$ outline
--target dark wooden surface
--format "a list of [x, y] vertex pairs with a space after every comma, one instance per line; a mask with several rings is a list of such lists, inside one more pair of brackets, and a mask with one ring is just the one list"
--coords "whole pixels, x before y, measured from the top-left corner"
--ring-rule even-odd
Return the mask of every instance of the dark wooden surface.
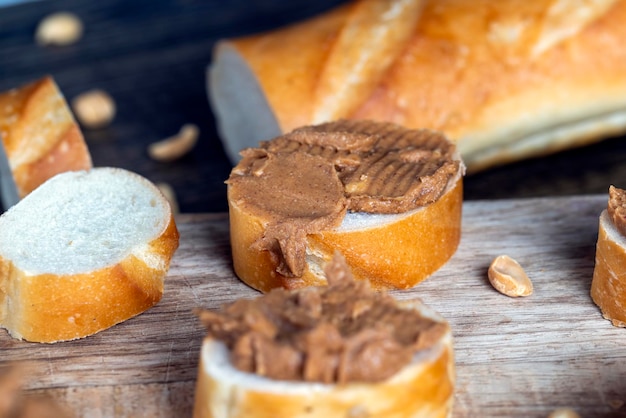
[[[273, 28], [321, 12], [343, 1], [339, 0], [180, 0], [176, 1], [126, 0], [44, 0], [0, 8], [0, 91], [12, 88], [46, 74], [53, 75], [68, 99], [90, 88], [102, 88], [113, 94], [118, 106], [118, 116], [109, 128], [84, 132], [96, 165], [129, 168], [155, 181], [167, 181], [175, 187], [182, 212], [221, 212], [227, 209], [224, 182], [231, 169], [217, 136], [205, 86], [205, 70], [211, 59], [212, 48], [216, 40]], [[622, 138], [612, 138], [598, 144], [561, 153], [551, 157], [529, 160], [466, 177], [466, 200], [521, 197], [605, 193], [610, 183], [626, 188], [626, 144]], [[85, 23], [85, 35], [79, 43], [65, 47], [40, 47], [32, 40], [37, 23], [49, 13], [62, 10], [76, 12]], [[145, 154], [147, 144], [176, 133], [181, 124], [194, 122], [201, 127], [201, 140], [191, 154], [173, 163], [156, 163]]]

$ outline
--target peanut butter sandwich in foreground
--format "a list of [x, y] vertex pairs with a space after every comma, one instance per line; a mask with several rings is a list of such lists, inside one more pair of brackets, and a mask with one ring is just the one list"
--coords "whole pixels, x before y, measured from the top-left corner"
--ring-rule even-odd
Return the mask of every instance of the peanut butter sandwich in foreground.
[[370, 281], [374, 288], [408, 288], [414, 286], [440, 268], [454, 254], [460, 240], [464, 165], [453, 143], [439, 133], [428, 130], [411, 130], [386, 122], [342, 120], [313, 126], [307, 126], [242, 151], [243, 158], [233, 169], [227, 181], [232, 252], [235, 272], [245, 283], [264, 292], [277, 287], [294, 288], [327, 283], [322, 269], [336, 250], [344, 255], [356, 279]]
[[446, 418], [452, 414], [455, 375], [453, 345], [450, 327], [446, 321], [418, 300], [397, 301], [385, 292], [374, 291], [367, 282], [354, 280], [342, 256], [336, 255], [325, 268], [328, 286], [315, 286], [294, 290], [276, 289], [255, 299], [241, 299], [223, 307], [220, 311], [200, 311], [199, 316], [209, 332], [202, 345], [195, 398], [194, 418], [261, 417], [286, 418], [383, 417]]

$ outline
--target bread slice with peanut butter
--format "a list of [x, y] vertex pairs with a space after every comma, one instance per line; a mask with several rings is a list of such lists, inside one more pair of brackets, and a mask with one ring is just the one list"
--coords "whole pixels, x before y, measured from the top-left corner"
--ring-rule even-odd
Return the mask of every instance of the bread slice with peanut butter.
[[453, 143], [439, 133], [428, 130], [410, 130], [394, 124], [381, 122], [341, 120], [324, 124], [304, 127], [242, 152], [243, 159], [232, 171], [227, 183], [230, 214], [231, 241], [235, 272], [247, 284], [264, 292], [276, 287], [294, 288], [327, 283], [322, 270], [335, 251], [342, 253], [356, 278], [370, 281], [375, 288], [409, 288], [423, 280], [443, 265], [455, 252], [460, 239], [463, 163]]
[[342, 256], [337, 253], [325, 268], [329, 285], [292, 290], [276, 289], [256, 299], [235, 301], [218, 311], [201, 311], [199, 316], [207, 328], [207, 335], [201, 349], [195, 398], [194, 418], [271, 417], [275, 418], [382, 417], [421, 417], [444, 418], [451, 416], [455, 381], [454, 353], [450, 326], [443, 318], [418, 300], [398, 302], [387, 293], [374, 291], [367, 282], [354, 280]]
[[596, 248], [595, 263], [591, 288], [591, 296], [596, 305], [600, 308], [603, 317], [611, 321], [613, 325], [626, 328], [626, 190], [611, 186], [609, 190], [609, 196], [607, 208], [602, 212], [599, 218], [599, 230]]

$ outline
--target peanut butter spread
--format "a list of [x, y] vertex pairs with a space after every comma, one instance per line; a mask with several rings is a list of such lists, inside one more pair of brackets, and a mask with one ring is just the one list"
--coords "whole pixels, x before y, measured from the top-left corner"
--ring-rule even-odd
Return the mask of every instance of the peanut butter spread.
[[624, 236], [626, 236], [626, 191], [610, 185], [609, 192], [609, 198], [607, 210], [609, 215], [619, 232]]
[[304, 127], [270, 141], [262, 142], [259, 148], [250, 148], [242, 151], [242, 160], [234, 167], [228, 180], [230, 202], [262, 219], [267, 225], [264, 237], [254, 244], [258, 249], [269, 251], [278, 266], [277, 271], [287, 277], [300, 277], [305, 267], [305, 239], [307, 235], [339, 226], [347, 211], [388, 214], [406, 212], [435, 202], [445, 191], [449, 183], [459, 172], [461, 162], [456, 153], [455, 145], [440, 134], [429, 130], [411, 130], [389, 123], [367, 121], [341, 120], [336, 122]]
[[381, 381], [393, 375], [411, 362], [415, 352], [433, 347], [448, 330], [448, 325], [423, 316], [415, 309], [402, 309], [390, 295], [372, 290], [366, 282], [353, 280], [342, 256], [336, 254], [325, 270], [329, 286], [311, 287], [295, 290], [275, 289], [257, 299], [236, 301], [219, 311], [202, 311], [199, 315], [210, 336], [224, 342], [230, 350], [232, 364], [238, 369], [279, 380], [288, 380], [333, 383]]

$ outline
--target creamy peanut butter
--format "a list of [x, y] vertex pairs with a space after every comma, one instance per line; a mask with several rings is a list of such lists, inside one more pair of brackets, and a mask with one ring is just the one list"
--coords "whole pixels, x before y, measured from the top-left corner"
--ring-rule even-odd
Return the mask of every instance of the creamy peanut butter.
[[607, 210], [609, 215], [619, 232], [624, 236], [626, 236], [626, 190], [620, 189], [610, 185], [609, 192], [609, 198]]
[[250, 300], [243, 299], [226, 306], [220, 311], [204, 311], [199, 314], [210, 336], [224, 342], [230, 350], [232, 363], [238, 369], [275, 379], [329, 383], [374, 382], [383, 380], [393, 375], [410, 363], [417, 352], [433, 347], [448, 330], [448, 325], [421, 315], [417, 310], [401, 308], [393, 298], [386, 293], [373, 291], [366, 282], [353, 280], [343, 257], [337, 254], [325, 270], [329, 286], [311, 287], [291, 291], [275, 289], [258, 298]]
[[461, 163], [454, 144], [437, 132], [426, 130], [411, 130], [389, 123], [367, 121], [342, 120], [334, 122], [300, 128], [292, 132], [243, 151], [243, 158], [232, 171], [228, 180], [230, 201], [267, 223], [265, 236], [253, 245], [259, 249], [269, 251], [278, 267], [277, 272], [287, 277], [300, 277], [305, 269], [305, 239], [307, 235], [339, 226], [347, 211], [385, 214], [402, 213], [433, 203], [444, 193], [449, 183], [458, 174]]

